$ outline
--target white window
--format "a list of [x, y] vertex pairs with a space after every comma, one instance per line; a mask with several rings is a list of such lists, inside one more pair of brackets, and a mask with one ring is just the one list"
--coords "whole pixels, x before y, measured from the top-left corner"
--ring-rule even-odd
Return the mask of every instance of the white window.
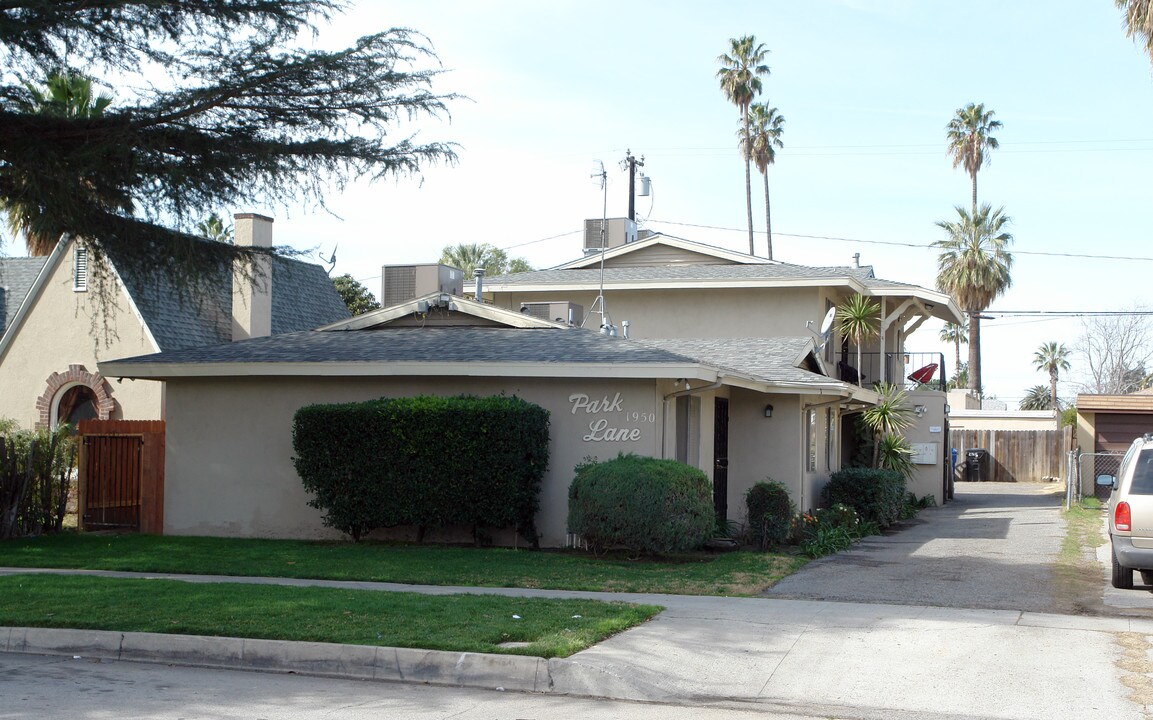
[[675, 413], [676, 421], [676, 437], [675, 460], [697, 467], [699, 460], [701, 399], [697, 396], [681, 396], [676, 399]]
[[86, 248], [77, 243], [74, 247], [73, 264], [74, 262], [73, 290], [79, 292], [87, 291], [88, 264], [88, 253]]
[[835, 416], [832, 408], [826, 408], [825, 413], [825, 443], [826, 469], [831, 473], [835, 468], [835, 462], [833, 453], [834, 445], [834, 420]]
[[817, 467], [817, 415], [815, 409], [808, 409], [807, 414], [806, 441], [807, 441], [808, 457], [807, 468], [809, 472], [815, 472]]

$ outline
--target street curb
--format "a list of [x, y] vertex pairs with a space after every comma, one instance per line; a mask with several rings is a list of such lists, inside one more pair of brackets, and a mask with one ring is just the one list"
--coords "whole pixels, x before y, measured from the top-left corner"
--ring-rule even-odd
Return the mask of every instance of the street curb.
[[553, 686], [552, 673], [554, 669], [567, 679], [561, 684], [578, 690], [574, 694], [595, 694], [595, 684], [585, 679], [584, 667], [566, 660], [548, 660], [537, 657], [308, 642], [89, 630], [0, 627], [0, 650], [11, 653], [50, 655], [280, 673], [294, 673], [340, 678], [468, 687], [527, 692], [564, 692]]

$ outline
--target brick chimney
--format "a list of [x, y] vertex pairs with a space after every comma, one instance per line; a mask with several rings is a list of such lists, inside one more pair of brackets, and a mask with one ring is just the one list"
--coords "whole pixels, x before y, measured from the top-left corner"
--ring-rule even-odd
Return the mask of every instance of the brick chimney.
[[[258, 255], [250, 261], [238, 260], [238, 266], [233, 272], [232, 313], [232, 340], [238, 340], [271, 335], [271, 257], [267, 255]], [[234, 241], [237, 246], [264, 248], [271, 248], [273, 219], [255, 213], [239, 213], [234, 215]], [[243, 268], [242, 263], [250, 264], [249, 268]]]

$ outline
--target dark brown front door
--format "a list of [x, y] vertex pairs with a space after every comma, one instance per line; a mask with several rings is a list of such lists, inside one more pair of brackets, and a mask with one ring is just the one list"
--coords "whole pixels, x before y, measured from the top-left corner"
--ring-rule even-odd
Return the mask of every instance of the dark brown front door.
[[715, 398], [714, 429], [714, 463], [713, 490], [715, 511], [719, 520], [727, 520], [727, 497], [728, 443], [729, 400], [725, 398]]

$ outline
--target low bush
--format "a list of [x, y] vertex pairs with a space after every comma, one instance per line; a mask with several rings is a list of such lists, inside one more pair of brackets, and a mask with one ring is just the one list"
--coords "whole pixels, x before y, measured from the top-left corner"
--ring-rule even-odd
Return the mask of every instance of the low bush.
[[901, 519], [910, 519], [916, 517], [921, 510], [927, 508], [936, 506], [936, 501], [934, 495], [926, 495], [918, 499], [913, 492], [907, 493], [905, 504], [902, 510]]
[[842, 503], [837, 503], [828, 508], [824, 508], [798, 516], [794, 523], [794, 529], [802, 554], [814, 558], [842, 551], [850, 547], [853, 542], [867, 536], [879, 534], [879, 527], [875, 522], [861, 520], [855, 509]]
[[900, 518], [905, 504], [906, 493], [904, 476], [893, 470], [865, 468], [846, 468], [833, 473], [822, 491], [823, 504], [827, 506], [842, 503], [855, 509], [861, 520], [874, 522], [881, 528], [887, 527]]
[[445, 397], [421, 396], [336, 405], [314, 405], [301, 408], [295, 415], [293, 429], [294, 465], [306, 489], [315, 497], [308, 504], [324, 511], [324, 523], [358, 539], [375, 528], [415, 525], [421, 534], [428, 527], [513, 527], [536, 543], [534, 516], [538, 508], [540, 484], [548, 463], [549, 411], [514, 397]]
[[752, 543], [762, 550], [767, 550], [770, 546], [783, 543], [788, 539], [791, 521], [795, 511], [788, 490], [782, 483], [769, 479], [752, 485], [745, 495], [749, 532]]
[[716, 527], [710, 482], [703, 472], [688, 465], [674, 461], [622, 454], [616, 458], [602, 462], [590, 461], [577, 466], [569, 491], [568, 529], [582, 538], [594, 552], [622, 546], [634, 555], [672, 553], [700, 547], [710, 536]]

